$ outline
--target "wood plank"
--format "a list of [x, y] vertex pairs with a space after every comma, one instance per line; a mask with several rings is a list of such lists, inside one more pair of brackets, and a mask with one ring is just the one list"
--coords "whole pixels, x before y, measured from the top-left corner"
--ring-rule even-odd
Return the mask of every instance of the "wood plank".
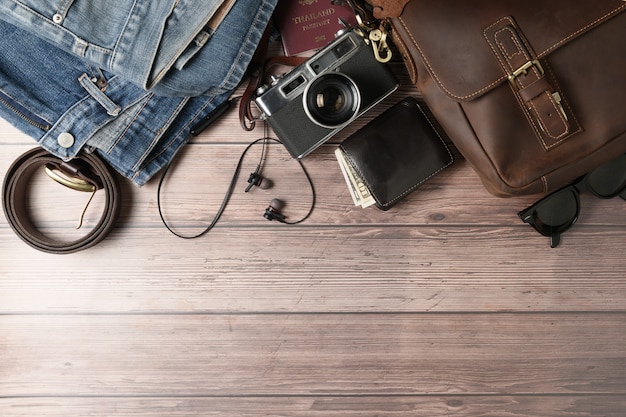
[[[332, 152], [340, 141], [407, 94], [416, 92], [406, 85], [399, 92], [304, 160], [318, 188], [318, 205], [310, 220], [297, 228], [264, 221], [261, 213], [273, 197], [285, 199], [288, 216], [301, 216], [308, 208], [308, 190], [297, 167], [282, 148], [273, 146], [264, 172], [276, 182], [273, 190], [244, 193], [246, 175], [254, 169], [258, 156], [251, 151], [229, 207], [214, 232], [196, 241], [174, 239], [161, 225], [156, 208], [156, 180], [140, 189], [123, 180], [124, 208], [118, 227], [103, 243], [85, 252], [67, 256], [44, 255], [22, 244], [0, 215], [0, 415], [8, 417], [54, 416], [325, 416], [352, 417], [411, 415], [622, 416], [626, 407], [626, 266], [621, 249], [626, 243], [626, 218], [622, 199], [602, 201], [583, 194], [582, 217], [557, 250], [550, 250], [545, 239], [520, 222], [515, 213], [537, 198], [498, 199], [488, 195], [467, 163], [461, 159], [389, 212], [353, 207]], [[166, 213], [180, 230], [194, 232], [211, 217], [221, 198], [243, 148], [263, 132], [242, 132], [234, 110], [184, 148], [176, 173], [165, 182]], [[61, 237], [71, 236], [85, 196], [62, 194], [42, 177], [36, 181], [35, 213], [46, 231]], [[37, 144], [0, 119], [0, 176], [18, 155]], [[85, 227], [94, 223], [98, 212], [89, 212]]]
[[617, 228], [579, 227], [563, 239], [563, 247], [549, 249], [547, 239], [526, 228], [442, 227], [291, 227], [275, 224], [257, 228], [218, 228], [200, 239], [188, 241], [178, 239], [161, 230], [124, 228], [115, 230], [107, 240], [90, 250], [66, 256], [44, 254], [28, 248], [7, 230], [0, 230], [0, 254], [3, 277], [0, 281], [0, 312], [257, 311], [348, 311], [626, 311], [626, 266], [621, 248], [626, 245], [626, 232]]
[[[365, 209], [354, 207], [347, 188], [333, 154], [334, 147], [329, 145], [307, 159], [305, 163], [316, 186], [317, 200], [315, 210], [306, 225], [402, 224], [461, 225], [524, 225], [515, 213], [536, 201], [537, 196], [502, 199], [489, 195], [466, 162], [460, 159], [456, 165], [432, 179], [387, 213], [372, 207]], [[206, 223], [212, 219], [223, 199], [241, 151], [246, 145], [190, 145], [181, 156], [181, 162], [173, 171], [164, 184], [162, 195], [162, 209], [172, 226], [189, 227]], [[255, 158], [247, 159], [232, 197], [219, 224], [231, 225], [268, 223], [262, 219], [263, 212], [273, 197], [285, 201], [285, 214], [293, 220], [303, 217], [311, 206], [311, 195], [308, 184], [296, 163], [277, 147], [272, 147], [264, 175], [273, 180], [274, 188], [267, 190], [254, 189], [246, 194], [247, 177], [259, 161]], [[35, 209], [46, 214], [41, 220], [43, 227], [62, 227], [73, 229], [87, 196], [63, 188], [40, 173], [35, 182]], [[122, 179], [124, 200], [120, 226], [145, 228], [149, 227], [162, 228], [156, 204], [158, 183], [156, 179], [140, 189]], [[602, 225], [626, 225], [623, 199], [602, 200], [585, 193], [581, 197], [581, 214], [578, 224]], [[30, 147], [16, 146], [12, 151], [0, 154], [0, 168], [4, 173], [14, 158]], [[96, 200], [88, 212], [85, 224], [89, 225], [97, 220], [101, 211]], [[63, 198], [59, 199], [59, 192], [63, 192]]]
[[624, 314], [529, 314], [524, 316], [505, 314], [430, 314], [338, 314], [186, 315], [0, 316], [2, 362], [0, 388], [3, 396], [73, 396], [212, 396], [391, 395], [530, 395], [545, 394], [584, 395], [626, 395], [626, 323]]
[[442, 395], [422, 396], [406, 396], [398, 397], [385, 395], [372, 397], [364, 396], [251, 397], [225, 397], [207, 398], [199, 397], [115, 398], [0, 398], [0, 413], [5, 417], [31, 417], [35, 416], [60, 417], [109, 417], [114, 415], [121, 417], [194, 417], [201, 416], [212, 417], [256, 417], [273, 416], [280, 417], [362, 417], [399, 416], [428, 417], [450, 415], [458, 417], [481, 417], [511, 415], [518, 417], [568, 417], [574, 415], [578, 417], [622, 417], [626, 404], [626, 399], [609, 395], [589, 395], [469, 396]]

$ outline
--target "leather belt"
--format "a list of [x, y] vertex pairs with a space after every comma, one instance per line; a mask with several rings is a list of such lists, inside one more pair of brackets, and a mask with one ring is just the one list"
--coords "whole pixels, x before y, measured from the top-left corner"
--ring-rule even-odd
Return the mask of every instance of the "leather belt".
[[[121, 202], [121, 194], [119, 182], [114, 171], [94, 154], [83, 154], [67, 163], [38, 147], [25, 153], [13, 162], [6, 175], [3, 186], [3, 206], [5, 215], [9, 224], [17, 235], [25, 242], [34, 248], [44, 252], [59, 254], [73, 253], [90, 247], [98, 243], [105, 238], [115, 225], [120, 212]], [[101, 190], [105, 192], [105, 207], [101, 217], [96, 226], [80, 239], [68, 242], [55, 240], [47, 236], [37, 229], [29, 217], [26, 208], [28, 193], [28, 186], [33, 175], [38, 169], [44, 169], [57, 181], [71, 188], [95, 192]]]

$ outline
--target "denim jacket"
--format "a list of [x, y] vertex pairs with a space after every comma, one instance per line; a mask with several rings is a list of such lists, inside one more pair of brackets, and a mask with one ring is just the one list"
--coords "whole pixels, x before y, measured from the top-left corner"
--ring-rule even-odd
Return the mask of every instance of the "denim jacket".
[[278, 0], [235, 0], [215, 31], [206, 25], [223, 1], [221, 0], [36, 0], [0, 0], [0, 115], [38, 141], [43, 148], [67, 161], [83, 151], [95, 151], [121, 173], [138, 185], [142, 185], [171, 160], [177, 151], [188, 139], [191, 126], [226, 100], [241, 80]]

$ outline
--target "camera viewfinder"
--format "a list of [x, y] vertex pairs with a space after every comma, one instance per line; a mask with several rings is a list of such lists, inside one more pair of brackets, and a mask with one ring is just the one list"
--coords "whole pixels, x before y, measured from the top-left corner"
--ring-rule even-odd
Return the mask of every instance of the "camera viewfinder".
[[311, 63], [311, 69], [317, 74], [323, 72], [332, 66], [335, 66], [340, 58], [346, 55], [356, 48], [356, 45], [352, 39], [347, 38], [336, 45], [330, 50]]
[[305, 78], [301, 75], [299, 75], [299, 76], [295, 78], [287, 84], [286, 85], [282, 87], [282, 90], [285, 95], [288, 95], [296, 89], [301, 85], [305, 83]]

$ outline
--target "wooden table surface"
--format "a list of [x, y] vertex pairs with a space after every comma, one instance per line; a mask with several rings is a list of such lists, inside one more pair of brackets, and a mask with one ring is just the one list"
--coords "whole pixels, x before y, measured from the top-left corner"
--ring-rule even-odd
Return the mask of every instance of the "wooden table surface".
[[[405, 86], [369, 114], [303, 160], [317, 189], [317, 203], [311, 218], [297, 227], [263, 220], [263, 212], [273, 197], [285, 200], [284, 213], [293, 221], [306, 213], [312, 197], [299, 167], [278, 144], [270, 146], [264, 174], [275, 182], [273, 189], [244, 192], [247, 176], [258, 163], [260, 147], [250, 152], [229, 205], [215, 229], [201, 238], [183, 241], [164, 228], [157, 211], [157, 178], [140, 189], [122, 179], [124, 199], [121, 217], [114, 231], [99, 245], [72, 255], [50, 255], [29, 248], [12, 231], [3, 216], [0, 220], [0, 416], [7, 417], [123, 416], [127, 417], [266, 416], [372, 417], [377, 416], [626, 416], [626, 234], [625, 203], [622, 199], [601, 200], [583, 194], [581, 218], [556, 249], [515, 215], [538, 198], [501, 199], [489, 196], [467, 163], [457, 154], [456, 163], [388, 212], [354, 207], [333, 153], [338, 143], [381, 111], [415, 91]], [[213, 218], [244, 147], [263, 135], [262, 128], [247, 134], [239, 126], [235, 112], [230, 112], [185, 148], [163, 187], [163, 212], [178, 233], [196, 234]], [[85, 197], [38, 176], [34, 179], [33, 212], [47, 233], [71, 237]], [[13, 160], [36, 143], [1, 120], [0, 125], [0, 171], [3, 175]], [[98, 218], [96, 200], [84, 219], [86, 228]]]

